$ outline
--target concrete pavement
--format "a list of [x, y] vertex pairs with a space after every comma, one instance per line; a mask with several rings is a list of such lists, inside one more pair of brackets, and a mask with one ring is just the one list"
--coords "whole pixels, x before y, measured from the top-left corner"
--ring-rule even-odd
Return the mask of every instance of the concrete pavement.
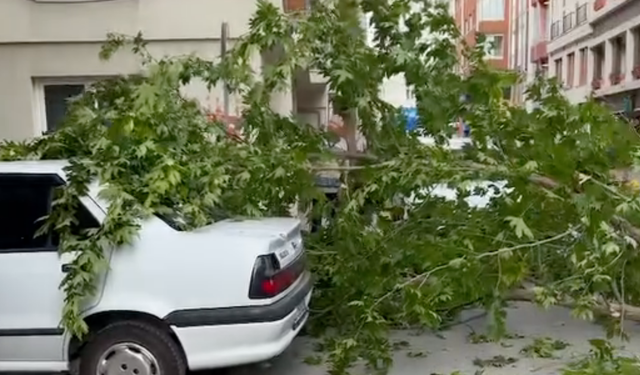
[[[508, 328], [510, 333], [517, 334], [517, 338], [506, 340], [502, 344], [490, 343], [469, 343], [469, 334], [474, 331], [479, 334], [483, 333], [486, 321], [483, 317], [455, 327], [438, 335], [431, 333], [419, 333], [412, 331], [396, 331], [391, 336], [398, 349], [394, 353], [395, 363], [389, 375], [413, 375], [436, 374], [448, 375], [457, 370], [464, 375], [482, 374], [487, 375], [522, 375], [526, 374], [547, 375], [558, 375], [563, 365], [584, 357], [589, 351], [588, 339], [604, 337], [603, 329], [598, 325], [572, 318], [569, 311], [563, 308], [555, 308], [545, 311], [526, 303], [518, 303], [508, 310]], [[290, 348], [279, 357], [266, 364], [255, 365], [193, 375], [326, 375], [326, 369], [322, 366], [308, 365], [304, 363], [305, 357], [317, 355], [313, 350], [313, 340], [303, 337], [296, 340]], [[520, 350], [535, 339], [545, 337], [562, 340], [570, 344], [567, 348], [556, 352], [558, 359], [532, 359], [520, 354]], [[640, 330], [635, 323], [625, 325], [632, 339], [628, 344], [615, 340], [616, 345], [625, 345], [623, 352], [628, 355], [640, 354]], [[496, 356], [501, 356], [514, 362], [500, 368], [486, 363], [484, 368], [474, 365], [474, 361], [489, 361]], [[461, 321], [478, 315], [478, 311], [468, 311], [462, 316]], [[368, 373], [362, 366], [358, 366], [353, 371], [353, 375], [363, 375]]]

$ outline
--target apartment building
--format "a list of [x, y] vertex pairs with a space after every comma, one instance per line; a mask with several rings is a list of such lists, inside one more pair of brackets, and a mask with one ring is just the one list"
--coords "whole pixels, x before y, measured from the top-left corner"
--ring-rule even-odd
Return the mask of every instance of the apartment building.
[[511, 7], [512, 3], [519, 0], [451, 0], [454, 2], [453, 9], [455, 21], [468, 44], [471, 45], [475, 44], [476, 34], [481, 33], [485, 35], [489, 45], [486, 52], [489, 63], [494, 66], [501, 69], [505, 69], [509, 68], [510, 47], [509, 40]]
[[515, 0], [512, 8], [510, 24], [511, 28], [510, 45], [511, 55], [509, 61], [509, 68], [521, 74], [521, 80], [514, 87], [512, 93], [512, 101], [516, 104], [525, 105], [530, 108], [532, 104], [526, 101], [525, 95], [526, 89], [538, 73], [544, 76], [548, 75], [548, 56], [547, 49], [549, 38], [549, 0]]
[[548, 44], [550, 66], [548, 71], [563, 84], [567, 97], [574, 103], [583, 102], [591, 94], [605, 103], [614, 111], [632, 115], [638, 106], [637, 97], [640, 84], [640, 0], [551, 0], [550, 10], [551, 14], [550, 40]]
[[[82, 92], [88, 84], [102, 78], [140, 72], [140, 63], [129, 53], [119, 53], [108, 62], [100, 61], [98, 53], [108, 31], [132, 35], [142, 31], [151, 52], [157, 56], [195, 54], [206, 59], [214, 59], [220, 56], [223, 45], [232, 48], [235, 41], [248, 31], [248, 21], [256, 9], [256, 0], [236, 0], [231, 3], [225, 0], [1, 0], [0, 6], [0, 139], [22, 140], [55, 130], [66, 111], [67, 99]], [[303, 120], [313, 124], [326, 124], [329, 114], [327, 86], [322, 77], [309, 71], [297, 73], [295, 81], [288, 89], [274, 95], [271, 103], [274, 109], [283, 114], [295, 114]], [[199, 100], [205, 110], [222, 111], [229, 115], [237, 114], [241, 108], [240, 100], [224, 92], [222, 85], [210, 91], [201, 83], [195, 82], [184, 89], [186, 94]], [[276, 6], [286, 10], [298, 10], [308, 6], [308, 0], [271, 0]], [[257, 74], [274, 57], [264, 54], [255, 54], [252, 64]]]

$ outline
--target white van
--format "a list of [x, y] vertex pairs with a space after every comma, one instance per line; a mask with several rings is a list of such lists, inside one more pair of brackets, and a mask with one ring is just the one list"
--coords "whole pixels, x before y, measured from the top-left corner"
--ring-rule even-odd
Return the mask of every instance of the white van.
[[[70, 266], [71, 254], [59, 255], [55, 236], [33, 237], [40, 224], [35, 221], [50, 212], [53, 188], [65, 183], [64, 161], [20, 161], [0, 163], [0, 372], [59, 372], [73, 370], [85, 374], [184, 375], [186, 371], [216, 368], [262, 361], [280, 354], [291, 342], [306, 321], [312, 285], [306, 266], [299, 221], [291, 218], [268, 218], [259, 220], [223, 221], [192, 231], [179, 231], [157, 216], [143, 222], [137, 239], [126, 248], [108, 250], [109, 270], [101, 278], [96, 297], [85, 302], [83, 314], [91, 332], [82, 342], [72, 337], [60, 327], [64, 295], [59, 286]], [[97, 227], [105, 217], [106, 203], [98, 198], [99, 186], [92, 186], [88, 194], [79, 201], [78, 228]]]

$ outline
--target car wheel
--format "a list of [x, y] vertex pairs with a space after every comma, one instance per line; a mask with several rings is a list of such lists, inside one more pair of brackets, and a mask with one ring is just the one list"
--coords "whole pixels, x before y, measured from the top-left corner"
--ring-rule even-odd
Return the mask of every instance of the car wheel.
[[186, 375], [186, 364], [180, 348], [168, 333], [151, 325], [135, 321], [124, 321], [111, 324], [97, 332], [86, 345], [81, 354], [80, 361], [80, 374], [88, 375]]

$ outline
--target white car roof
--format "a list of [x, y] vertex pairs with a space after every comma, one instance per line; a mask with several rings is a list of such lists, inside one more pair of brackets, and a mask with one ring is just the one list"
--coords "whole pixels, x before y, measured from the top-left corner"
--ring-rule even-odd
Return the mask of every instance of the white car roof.
[[[448, 148], [452, 150], [460, 150], [465, 146], [463, 145], [471, 144], [471, 138], [467, 137], [456, 137], [449, 139]], [[431, 137], [418, 137], [420, 142], [425, 145], [431, 146], [435, 145], [435, 139]]]
[[6, 161], [0, 162], [0, 172], [5, 173], [14, 173], [18, 174], [27, 173], [53, 173], [65, 176], [64, 169], [69, 163], [65, 160], [19, 160], [17, 161]]
[[[4, 161], [0, 162], [0, 174], [56, 174], [66, 181], [67, 177], [64, 168], [69, 165], [69, 162], [65, 160], [25, 160], [23, 161]], [[100, 198], [99, 193], [102, 187], [95, 181], [88, 185], [87, 196], [104, 208], [108, 207], [108, 202]]]
[[31, 174], [29, 173], [48, 174], [58, 174], [65, 179], [66, 175], [64, 168], [70, 164], [64, 160], [23, 160], [21, 161], [6, 161], [0, 162], [0, 173]]

